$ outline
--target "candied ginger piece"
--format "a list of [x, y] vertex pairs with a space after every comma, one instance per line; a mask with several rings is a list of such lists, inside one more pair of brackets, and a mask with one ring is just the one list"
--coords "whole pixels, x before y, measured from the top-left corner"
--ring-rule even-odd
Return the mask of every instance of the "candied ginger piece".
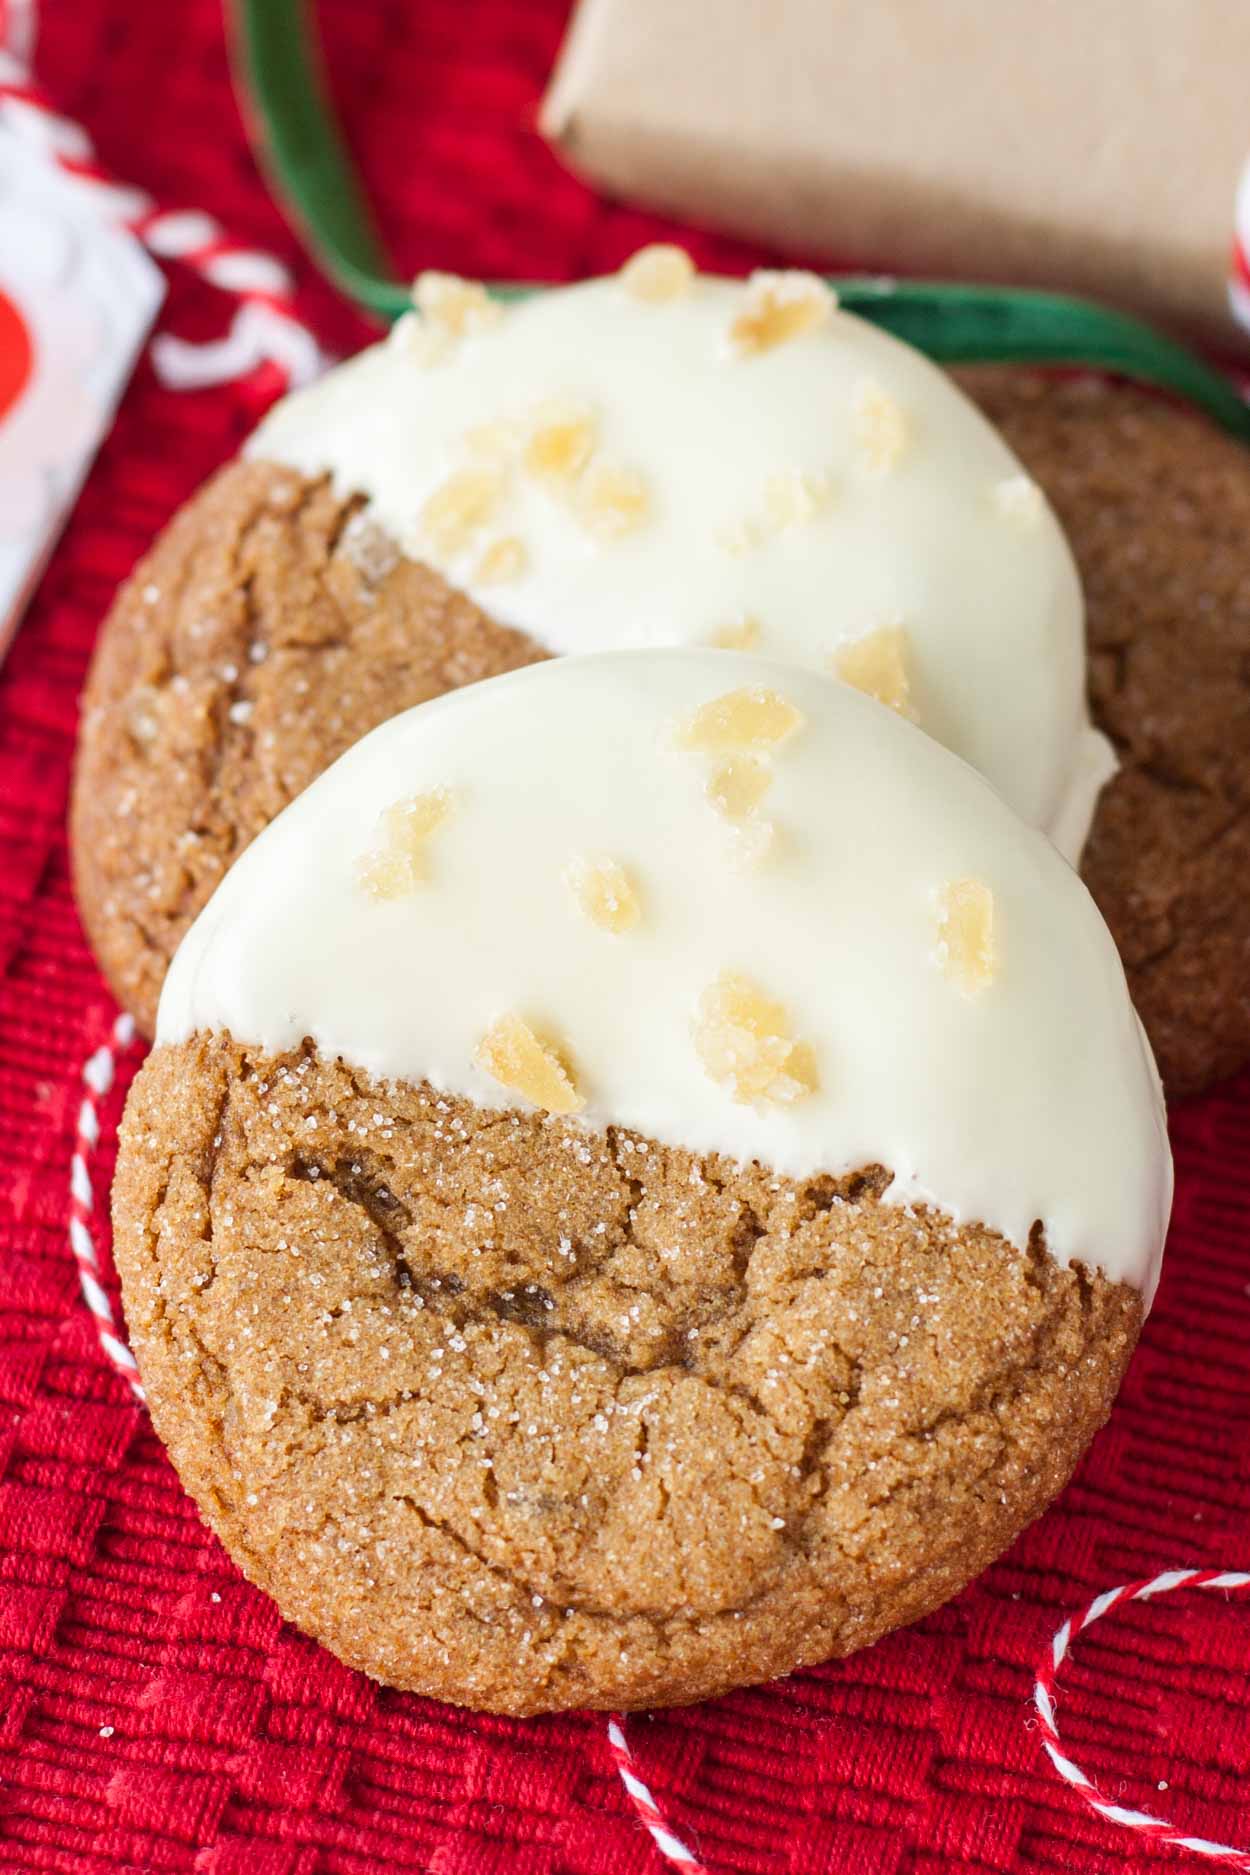
[[760, 622], [752, 615], [744, 615], [716, 629], [709, 638], [709, 644], [717, 648], [746, 651], [757, 647], [761, 634]]
[[622, 285], [633, 297], [649, 303], [663, 303], [682, 296], [690, 287], [696, 272], [693, 261], [684, 249], [674, 244], [657, 243], [640, 248], [621, 268], [619, 277]]
[[773, 271], [761, 270], [752, 274], [746, 284], [743, 303], [728, 328], [731, 347], [739, 355], [760, 354], [827, 323], [837, 303], [835, 294], [825, 281], [815, 274], [798, 270]]
[[579, 909], [589, 921], [613, 933], [623, 933], [635, 927], [641, 919], [641, 907], [638, 895], [628, 874], [620, 864], [609, 858], [582, 858], [573, 860], [565, 870], [565, 881]]
[[778, 828], [773, 821], [755, 814], [751, 814], [733, 825], [734, 838], [732, 860], [736, 868], [746, 871], [758, 869], [775, 854], [780, 843]]
[[693, 1025], [694, 1045], [702, 1066], [712, 1079], [729, 1090], [735, 1100], [749, 1104], [764, 1102], [788, 1104], [818, 1089], [819, 1078], [814, 1055], [809, 1045], [791, 1038], [788, 1014], [783, 1004], [770, 997], [748, 977], [726, 970], [701, 996]]
[[734, 754], [717, 763], [707, 780], [707, 794], [714, 807], [727, 819], [737, 821], [747, 818], [761, 802], [771, 783], [773, 773], [766, 759], [750, 754]]
[[451, 806], [451, 796], [446, 789], [439, 788], [393, 803], [381, 816], [383, 838], [377, 848], [363, 856], [358, 867], [360, 882], [370, 896], [382, 900], [400, 897], [414, 890], [426, 878], [426, 844], [431, 834], [446, 818]]
[[855, 439], [869, 469], [875, 474], [882, 475], [895, 468], [906, 452], [910, 441], [910, 427], [904, 407], [877, 383], [869, 382], [862, 386], [856, 404], [854, 423]]
[[401, 315], [392, 327], [388, 342], [390, 347], [408, 361], [423, 367], [430, 367], [442, 361], [452, 350], [454, 343], [452, 336], [442, 327], [433, 325], [416, 312], [411, 310]]
[[715, 751], [772, 746], [782, 743], [802, 726], [805, 719], [795, 706], [776, 692], [761, 688], [745, 688], [718, 697], [701, 706], [681, 727], [678, 733], [678, 746], [686, 749]]
[[587, 406], [548, 404], [535, 413], [523, 454], [524, 467], [534, 476], [552, 482], [573, 482], [589, 461], [597, 441], [597, 423], [593, 412]]
[[995, 505], [1000, 513], [1010, 520], [1026, 527], [1035, 527], [1040, 523], [1045, 509], [1044, 495], [1038, 485], [1027, 474], [1020, 473], [1005, 478], [996, 484], [993, 492]]
[[498, 584], [517, 578], [525, 571], [528, 564], [528, 553], [523, 541], [518, 536], [501, 536], [486, 546], [472, 574], [472, 580], [478, 584]]
[[774, 531], [783, 531], [810, 522], [828, 507], [832, 498], [832, 484], [826, 475], [788, 469], [770, 477], [765, 487], [765, 511], [769, 527]]
[[579, 483], [578, 512], [584, 526], [603, 539], [616, 539], [635, 531], [647, 518], [651, 507], [647, 484], [639, 472], [629, 467], [601, 463], [590, 466]]
[[947, 976], [968, 996], [986, 989], [994, 980], [996, 971], [993, 893], [988, 885], [976, 878], [965, 878], [948, 883], [938, 894], [938, 957]]
[[911, 699], [907, 634], [902, 626], [882, 626], [861, 638], [838, 648], [832, 659], [833, 673], [845, 683], [876, 699], [911, 721], [917, 721], [917, 713]]
[[502, 476], [492, 468], [465, 468], [450, 475], [427, 499], [420, 512], [421, 533], [441, 557], [451, 557], [465, 548], [475, 533], [493, 517], [501, 502], [504, 485]]
[[498, 1019], [483, 1035], [475, 1052], [475, 1061], [503, 1087], [519, 1094], [539, 1108], [555, 1114], [570, 1114], [581, 1110], [585, 1104], [566, 1068], [554, 1050], [544, 1045], [525, 1022], [514, 1013]]
[[723, 526], [716, 531], [716, 542], [726, 553], [735, 558], [742, 558], [759, 547], [765, 539], [765, 533], [756, 519], [747, 517]]
[[456, 338], [487, 330], [499, 323], [503, 316], [503, 306], [491, 296], [483, 284], [451, 273], [429, 270], [418, 275], [414, 283], [412, 298], [426, 325], [437, 328]]
[[518, 434], [513, 425], [501, 420], [472, 426], [463, 434], [463, 445], [468, 454], [480, 461], [501, 466], [509, 460], [518, 446]]

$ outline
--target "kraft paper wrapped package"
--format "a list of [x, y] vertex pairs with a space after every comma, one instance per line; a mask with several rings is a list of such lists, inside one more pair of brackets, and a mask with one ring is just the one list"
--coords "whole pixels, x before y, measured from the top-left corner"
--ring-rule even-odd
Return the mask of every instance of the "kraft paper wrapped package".
[[1231, 310], [1229, 282], [1237, 182], [1250, 150], [1250, 5], [1240, 0], [838, 0], [581, 0], [543, 109], [543, 126], [571, 166], [604, 187], [667, 210], [796, 249], [875, 267], [1054, 287], [1098, 296], [1219, 345], [1250, 343]]

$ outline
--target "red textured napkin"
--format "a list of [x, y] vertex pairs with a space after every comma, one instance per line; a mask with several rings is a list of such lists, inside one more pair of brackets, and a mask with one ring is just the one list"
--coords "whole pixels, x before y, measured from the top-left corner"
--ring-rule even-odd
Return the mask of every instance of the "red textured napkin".
[[[136, 1403], [101, 1354], [67, 1245], [68, 1177], [86, 1058], [114, 1015], [85, 948], [70, 896], [63, 819], [77, 693], [93, 636], [114, 588], [169, 513], [239, 443], [257, 409], [239, 389], [173, 395], [141, 369], [0, 680], [0, 1871], [200, 1871], [202, 1875], [364, 1875], [382, 1867], [444, 1875], [642, 1875], [661, 1866], [615, 1775], [600, 1716], [521, 1722], [477, 1718], [375, 1687], [287, 1628], [205, 1533]], [[1045, 1764], [1028, 1721], [1033, 1669], [1062, 1617], [1105, 1587], [1175, 1565], [1246, 1566], [1250, 1553], [1250, 1080], [1175, 1115], [1179, 1186], [1168, 1268], [1157, 1305], [1114, 1417], [1064, 1498], [977, 1586], [930, 1620], [849, 1662], [696, 1709], [628, 1723], [640, 1773], [714, 1875], [1112, 1874], [1183, 1862], [1095, 1819]], [[559, 171], [530, 126], [562, 26], [566, 0], [334, 0], [322, 10], [335, 82], [382, 217], [408, 267], [432, 263], [479, 275], [561, 278], [613, 266], [661, 224], [594, 199]], [[38, 73], [65, 111], [89, 125], [110, 168], [171, 204], [201, 207], [298, 267], [304, 310], [326, 342], [347, 350], [367, 331], [301, 263], [253, 169], [231, 100], [215, 0], [127, 9], [79, 0], [45, 16]], [[1082, 1639], [1064, 1676], [1060, 1718], [1066, 1747], [1123, 1802], [1160, 1807], [1197, 1833], [1231, 1842], [1248, 1836], [1250, 1601], [1190, 1594], [1117, 1613]], [[189, 335], [222, 329], [212, 292], [174, 275], [168, 323]], [[105, 1100], [97, 1188], [104, 1190], [125, 1073]], [[732, 269], [759, 257], [720, 239], [695, 238], [698, 259]]]

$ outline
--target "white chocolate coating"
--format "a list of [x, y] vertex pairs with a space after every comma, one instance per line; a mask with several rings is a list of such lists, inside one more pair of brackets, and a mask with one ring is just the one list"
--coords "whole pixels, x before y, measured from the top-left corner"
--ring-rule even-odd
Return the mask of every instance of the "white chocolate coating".
[[[893, 1200], [932, 1200], [958, 1220], [981, 1219], [1021, 1246], [1041, 1218], [1051, 1250], [1153, 1291], [1170, 1203], [1171, 1170], [1160, 1085], [1111, 939], [1086, 889], [1044, 836], [1026, 827], [972, 769], [878, 704], [821, 676], [737, 653], [664, 651], [557, 660], [454, 692], [396, 718], [362, 740], [278, 817], [237, 862], [179, 948], [159, 1005], [158, 1042], [216, 1029], [273, 1052], [312, 1042], [378, 1077], [424, 1080], [493, 1108], [523, 1105], [475, 1061], [482, 1039], [503, 1017], [518, 1016], [561, 1054], [585, 1108], [562, 1126], [621, 1124], [662, 1141], [802, 1176], [879, 1162], [894, 1170]], [[750, 863], [707, 792], [715, 757], [682, 744], [681, 729], [704, 704], [745, 687], [777, 694], [801, 713], [802, 725], [764, 756], [770, 780], [759, 808], [777, 828], [772, 849]], [[702, 999], [725, 971], [743, 974], [783, 1005], [792, 1039], [807, 1046], [816, 1089], [788, 1101], [745, 1103], [709, 1074], [695, 1036]], [[993, 980], [971, 994], [942, 958], [939, 926], [944, 893], [966, 880], [987, 888], [993, 904]], [[418, 866], [396, 896], [379, 897], [363, 878], [397, 820], [387, 809], [420, 798], [403, 825], [422, 828]], [[604, 859], [622, 869], [635, 900], [613, 932], [586, 916], [579, 863]]]
[[[455, 342], [435, 364], [417, 362], [411, 323], [274, 409], [249, 450], [313, 475], [331, 471], [339, 491], [365, 493], [377, 520], [413, 555], [433, 562], [493, 616], [557, 653], [708, 643], [748, 618], [760, 629], [746, 649], [827, 671], [838, 648], [886, 625], [905, 630], [914, 710], [921, 727], [981, 770], [1025, 819], [1051, 834], [1074, 862], [1086, 837], [1098, 791], [1116, 767], [1109, 743], [1090, 726], [1085, 699], [1084, 617], [1079, 581], [1061, 527], [1004, 442], [946, 375], [909, 347], [847, 313], [755, 356], [736, 355], [727, 335], [749, 288], [703, 275], [665, 304], [643, 304], [616, 277], [535, 295], [507, 310], [496, 325]], [[482, 461], [465, 436], [505, 424], [522, 447], [536, 412], [552, 406], [582, 413], [593, 431], [593, 462], [623, 466], [641, 475], [647, 514], [621, 538], [597, 538], [578, 517], [577, 491], [531, 474], [504, 451], [498, 505], [459, 547], [438, 546], [420, 524], [424, 505], [451, 476]], [[492, 580], [485, 551], [498, 540], [521, 543], [525, 566]], [[814, 512], [777, 526], [778, 507], [793, 490]]]

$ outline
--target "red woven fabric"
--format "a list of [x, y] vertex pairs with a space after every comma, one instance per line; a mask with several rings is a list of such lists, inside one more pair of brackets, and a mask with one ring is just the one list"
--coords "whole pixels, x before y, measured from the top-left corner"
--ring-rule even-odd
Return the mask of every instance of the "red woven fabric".
[[[437, 1875], [641, 1875], [660, 1866], [612, 1773], [598, 1716], [520, 1723], [476, 1718], [373, 1686], [288, 1629], [207, 1536], [141, 1413], [100, 1355], [66, 1245], [67, 1177], [83, 1057], [113, 1013], [83, 943], [69, 888], [63, 819], [76, 699], [92, 638], [114, 588], [167, 515], [237, 444], [256, 412], [237, 390], [173, 396], [141, 369], [0, 680], [0, 1871], [200, 1871], [202, 1875], [363, 1875], [382, 1866]], [[1033, 1666], [1061, 1617], [1104, 1587], [1176, 1564], [1248, 1566], [1250, 1537], [1250, 1079], [1174, 1116], [1179, 1185], [1168, 1271], [1115, 1416], [1060, 1504], [976, 1587], [929, 1621], [852, 1661], [690, 1711], [630, 1722], [638, 1764], [676, 1827], [714, 1871], [747, 1875], [942, 1875], [948, 1870], [1109, 1875], [1170, 1860], [1092, 1818], [1044, 1765], [1026, 1723]], [[323, 11], [335, 82], [397, 255], [479, 274], [561, 278], [613, 265], [660, 224], [596, 199], [561, 173], [530, 127], [563, 22], [564, 0], [332, 0]], [[110, 167], [172, 204], [198, 205], [299, 265], [306, 311], [326, 341], [347, 349], [366, 331], [301, 262], [255, 174], [232, 103], [215, 0], [125, 8], [79, 0], [46, 11], [38, 70], [65, 111], [89, 124]], [[1207, 1837], [1246, 1839], [1250, 1733], [1245, 1716], [1250, 1609], [1190, 1595], [1116, 1614], [1077, 1646], [1059, 1715], [1066, 1745], [1109, 1792], [1161, 1807]], [[186, 333], [221, 325], [211, 292], [175, 279], [168, 320]], [[729, 242], [695, 236], [698, 257], [731, 268], [756, 257]]]

